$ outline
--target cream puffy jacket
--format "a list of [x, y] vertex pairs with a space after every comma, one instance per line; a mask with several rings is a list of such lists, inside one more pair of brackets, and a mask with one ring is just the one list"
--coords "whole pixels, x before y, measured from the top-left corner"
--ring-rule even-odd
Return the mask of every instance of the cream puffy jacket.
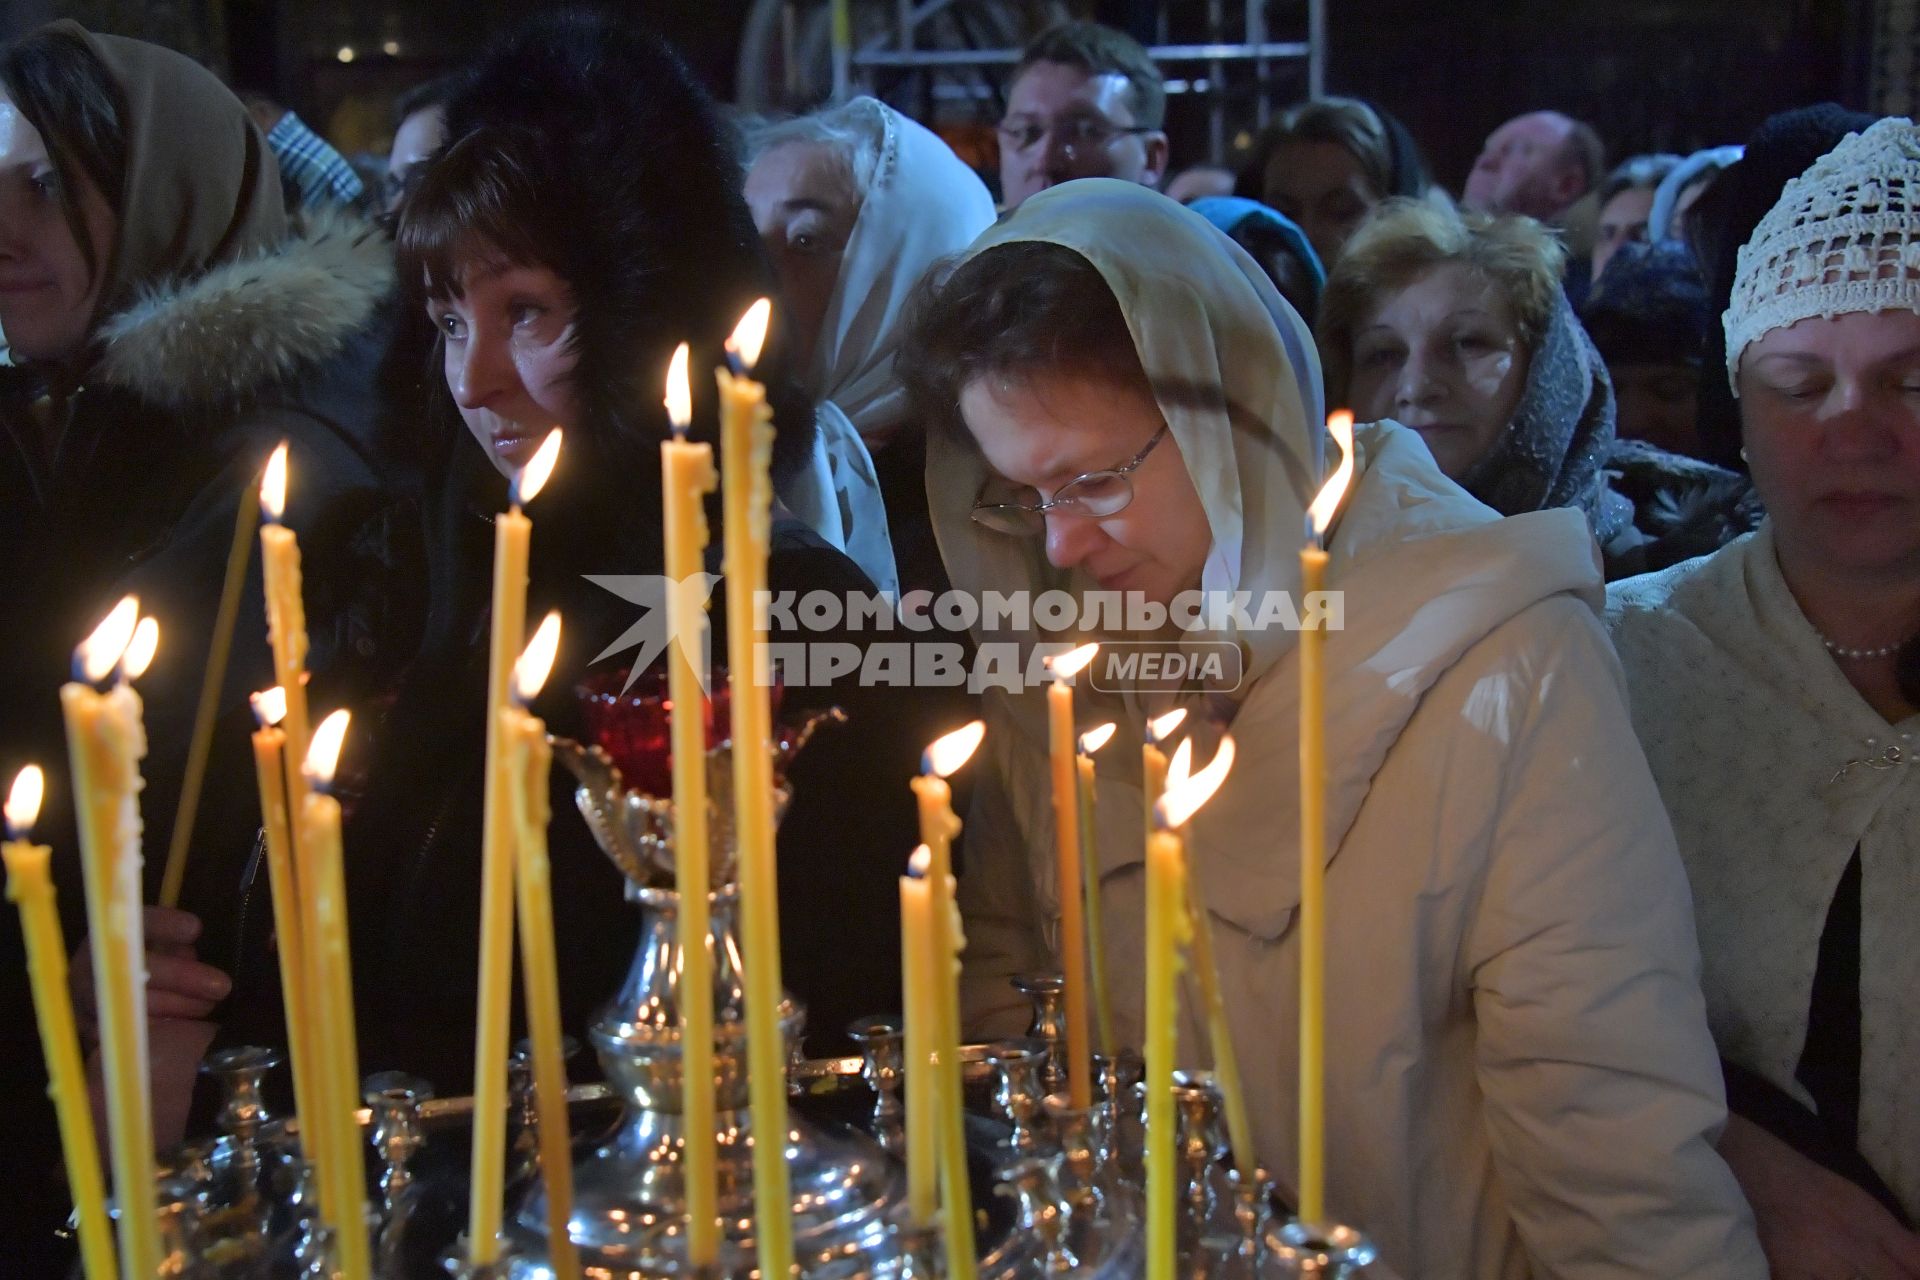
[[[1328, 1211], [1371, 1235], [1394, 1272], [1419, 1279], [1766, 1277], [1748, 1206], [1712, 1145], [1726, 1117], [1719, 1071], [1706, 1023], [1689, 894], [1667, 818], [1628, 719], [1620, 671], [1596, 613], [1603, 589], [1591, 537], [1577, 511], [1548, 511], [1499, 520], [1440, 475], [1415, 435], [1388, 424], [1362, 429], [1363, 469], [1330, 543], [1329, 587], [1345, 591], [1345, 629], [1329, 637]], [[1213, 916], [1219, 964], [1263, 1163], [1286, 1176], [1295, 1167], [1297, 1020], [1297, 663], [1291, 650], [1247, 691], [1231, 727], [1240, 752], [1231, 777], [1192, 825], [1196, 887]], [[996, 714], [964, 850], [967, 1012], [975, 1030], [1003, 1031], [1020, 1018], [1006, 975], [1053, 961], [1046, 942], [1056, 910], [1043, 742], [1022, 734], [1020, 715]], [[1097, 826], [1108, 967], [1120, 1038], [1140, 1044], [1144, 886], [1137, 753], [1109, 747], [1102, 759]], [[1203, 1066], [1205, 1037], [1189, 1008], [1181, 1030], [1183, 1058]]]

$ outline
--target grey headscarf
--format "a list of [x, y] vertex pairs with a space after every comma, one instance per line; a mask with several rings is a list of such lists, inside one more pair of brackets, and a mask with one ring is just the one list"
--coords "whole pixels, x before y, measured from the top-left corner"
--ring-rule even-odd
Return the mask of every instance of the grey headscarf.
[[1610, 380], [1597, 349], [1575, 317], [1563, 290], [1557, 289], [1547, 329], [1533, 347], [1525, 391], [1513, 417], [1486, 454], [1460, 479], [1464, 489], [1505, 516], [1561, 506], [1583, 510], [1603, 547], [1632, 525], [1632, 504], [1606, 487], [1605, 464], [1615, 442], [1615, 406]]

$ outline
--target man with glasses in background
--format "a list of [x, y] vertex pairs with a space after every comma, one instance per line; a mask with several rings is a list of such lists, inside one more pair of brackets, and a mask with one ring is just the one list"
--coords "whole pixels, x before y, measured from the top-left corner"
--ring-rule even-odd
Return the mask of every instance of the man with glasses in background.
[[1142, 46], [1124, 33], [1090, 22], [1073, 22], [1054, 27], [1028, 44], [1009, 84], [1007, 114], [999, 126], [1000, 168], [1004, 212], [1010, 212], [1040, 190], [1077, 178], [1112, 177], [1158, 188], [1168, 166], [1168, 139], [1164, 131], [1165, 93], [1160, 73]]

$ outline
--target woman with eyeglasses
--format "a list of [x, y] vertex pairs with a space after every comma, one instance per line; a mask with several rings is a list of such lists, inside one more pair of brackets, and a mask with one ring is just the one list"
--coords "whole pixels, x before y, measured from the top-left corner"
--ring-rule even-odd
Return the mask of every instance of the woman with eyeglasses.
[[[1327, 1210], [1366, 1229], [1395, 1273], [1434, 1277], [1764, 1275], [1764, 1263], [1736, 1183], [1710, 1143], [1726, 1116], [1700, 989], [1686, 888], [1666, 818], [1633, 734], [1597, 609], [1602, 588], [1584, 519], [1563, 509], [1500, 520], [1446, 479], [1413, 432], [1382, 423], [1360, 429], [1352, 487], [1327, 538], [1330, 588], [1344, 593], [1344, 626], [1329, 633]], [[1223, 729], [1237, 742], [1233, 770], [1189, 828], [1193, 893], [1207, 912], [1262, 1164], [1295, 1170], [1298, 1000], [1297, 686], [1294, 631], [1258, 624], [1275, 594], [1297, 592], [1304, 511], [1326, 468], [1310, 339], [1255, 263], [1202, 218], [1139, 186], [1096, 179], [1041, 193], [980, 239], [950, 274], [925, 284], [909, 343], [911, 383], [930, 423], [928, 480], [936, 530], [956, 587], [973, 593], [1061, 592], [1082, 605], [1117, 591], [1130, 611], [1173, 605], [1161, 629], [1096, 637], [1169, 648], [1225, 639], [1242, 658], [1236, 680], [1179, 689], [1129, 684], [1097, 661], [1075, 694], [1081, 728], [1116, 720], [1121, 735], [1095, 759], [1099, 785], [1093, 845], [1118, 1046], [1141, 1045], [1144, 882], [1138, 743], [1148, 716], [1182, 704], [1202, 763]], [[1065, 886], [1055, 883], [1043, 690], [992, 690], [961, 879], [967, 1023], [978, 1034], [1020, 1025], [1006, 974], [1061, 965], [1049, 938]], [[1186, 593], [1244, 598], [1247, 615], [1221, 636], [1177, 631]], [[1200, 1066], [1206, 1037], [1190, 1003], [1180, 1025], [1183, 1065]], [[980, 628], [980, 644], [1096, 639], [1085, 630], [1005, 636]]]

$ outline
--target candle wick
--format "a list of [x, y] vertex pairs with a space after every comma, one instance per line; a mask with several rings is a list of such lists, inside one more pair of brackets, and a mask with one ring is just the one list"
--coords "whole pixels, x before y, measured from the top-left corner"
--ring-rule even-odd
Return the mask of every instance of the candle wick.
[[737, 352], [729, 345], [724, 348], [724, 359], [729, 372], [736, 377], [743, 378], [747, 376], [747, 371]]

